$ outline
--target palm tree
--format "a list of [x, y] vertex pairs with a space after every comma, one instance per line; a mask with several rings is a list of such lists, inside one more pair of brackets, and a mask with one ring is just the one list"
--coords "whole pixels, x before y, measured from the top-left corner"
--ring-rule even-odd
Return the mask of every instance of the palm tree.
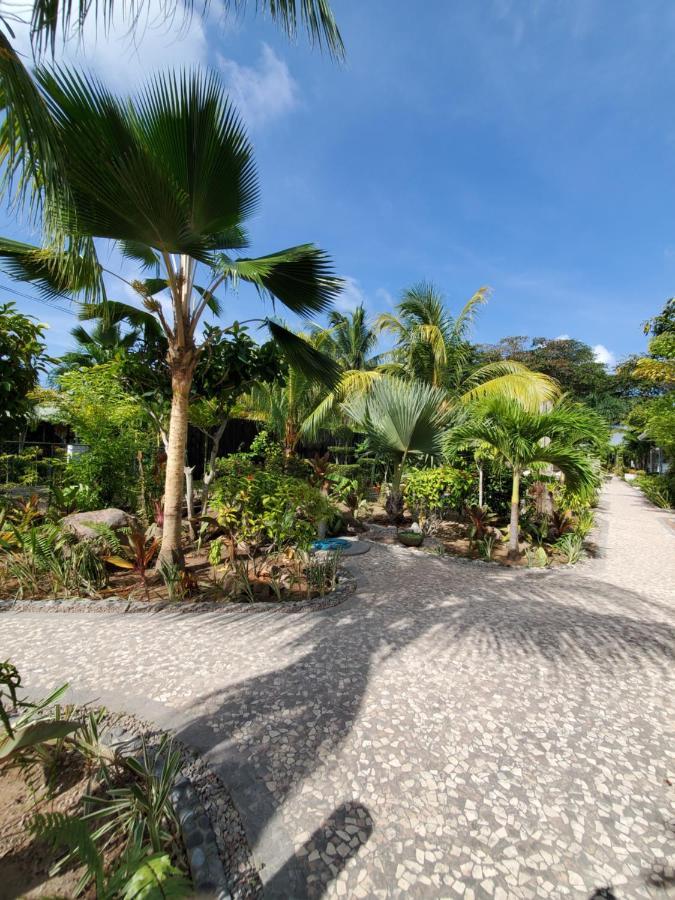
[[380, 357], [372, 354], [378, 339], [377, 332], [367, 320], [365, 308], [362, 304], [348, 315], [332, 310], [328, 316], [329, 328], [315, 330], [312, 334], [314, 345], [333, 359], [340, 369], [340, 376], [333, 388], [310, 396], [314, 404], [302, 422], [300, 431], [303, 437], [314, 440], [322, 429], [344, 429], [344, 416], [340, 410], [340, 402], [355, 395], [367, 393], [375, 382], [388, 367], [380, 365]]
[[487, 302], [490, 290], [483, 286], [470, 298], [455, 320], [448, 311], [443, 296], [432, 283], [421, 282], [405, 290], [394, 314], [387, 313], [378, 316], [377, 328], [394, 336], [396, 340], [396, 347], [390, 355], [394, 364], [406, 372], [407, 376], [437, 387], [444, 386], [449, 388], [459, 381], [467, 363], [470, 347], [466, 338], [478, 308]]
[[382, 314], [377, 321], [378, 330], [394, 335], [397, 345], [388, 355], [392, 362], [387, 367], [389, 372], [445, 388], [452, 399], [465, 403], [496, 396], [514, 399], [531, 409], [538, 410], [543, 403], [553, 401], [559, 392], [556, 382], [541, 373], [534, 372], [521, 363], [511, 360], [503, 360], [472, 368], [472, 347], [468, 340], [469, 332], [478, 311], [489, 299], [490, 289], [483, 286], [469, 299], [456, 318], [449, 313], [441, 293], [430, 283], [422, 282], [404, 291], [394, 314]]
[[249, 393], [241, 397], [236, 406], [236, 414], [260, 423], [279, 440], [283, 447], [285, 456], [293, 456], [303, 433], [302, 426], [304, 421], [317, 404], [319, 396], [319, 389], [316, 379], [308, 376], [295, 366], [289, 366], [285, 381], [265, 382], [253, 385]]
[[368, 393], [359, 393], [344, 401], [341, 407], [353, 424], [354, 429], [366, 435], [372, 448], [392, 458], [394, 463], [391, 487], [387, 502], [387, 510], [393, 521], [399, 520], [403, 507], [401, 483], [406, 464], [411, 456], [433, 458], [441, 455], [443, 434], [450, 415], [445, 392], [440, 388], [414, 381], [408, 382], [388, 376], [383, 376], [372, 385]]
[[[125, 256], [152, 271], [153, 277], [129, 282], [144, 309], [156, 316], [168, 343], [167, 361], [171, 376], [172, 396], [165, 489], [165, 518], [160, 559], [181, 559], [182, 484], [191, 382], [201, 350], [198, 327], [206, 309], [220, 313], [216, 291], [243, 281], [253, 284], [262, 296], [276, 298], [296, 313], [307, 314], [325, 311], [341, 288], [326, 254], [310, 243], [256, 258], [237, 257], [233, 252], [249, 246], [244, 224], [254, 211], [259, 191], [251, 144], [215, 76], [196, 73], [158, 76], [133, 100], [119, 100], [98, 83], [71, 71], [36, 69], [36, 81], [49, 113], [65, 167], [66, 179], [50, 199], [50, 213], [73, 238], [69, 253], [1, 240], [0, 252], [11, 275], [38, 284], [46, 294], [80, 295], [89, 301], [105, 297], [102, 267], [92, 255], [95, 239], [113, 242]], [[286, 357], [313, 377], [330, 382], [337, 374], [332, 362], [275, 321], [263, 319], [273, 338], [283, 346]], [[171, 310], [166, 312], [156, 294], [167, 294]]]
[[140, 336], [140, 332], [133, 329], [123, 334], [120, 324], [107, 324], [102, 320], [97, 322], [89, 333], [81, 324], [72, 329], [70, 333], [76, 342], [77, 348], [64, 354], [60, 357], [57, 366], [50, 372], [50, 380], [54, 381], [58, 376], [73, 369], [84, 368], [109, 362], [122, 356], [136, 344]]
[[482, 450], [486, 447], [492, 448], [497, 458], [512, 469], [512, 487], [509, 541], [509, 556], [514, 559], [518, 555], [520, 480], [525, 470], [539, 464], [549, 464], [558, 468], [572, 489], [590, 489], [596, 486], [598, 474], [595, 453], [606, 436], [606, 426], [597, 414], [581, 404], [571, 403], [564, 400], [547, 410], [538, 412], [529, 411], [512, 399], [496, 398], [470, 408], [467, 420], [451, 429], [446, 438], [446, 448], [451, 449], [471, 447]]
[[[136, 0], [129, 4], [113, 0], [34, 0], [25, 11], [9, 11], [6, 7], [0, 15], [0, 108], [4, 114], [0, 130], [5, 165], [2, 186], [8, 198], [18, 186], [19, 196], [34, 208], [34, 192], [38, 184], [43, 197], [50, 197], [64, 179], [67, 161], [63, 155], [63, 149], [52, 129], [52, 118], [43, 94], [38, 90], [21, 57], [13, 47], [14, 27], [29, 25], [34, 52], [39, 54], [46, 50], [54, 54], [58, 34], [68, 39], [81, 31], [87, 19], [93, 16], [105, 33], [113, 22], [114, 15], [123, 17], [131, 34], [142, 17], [145, 0]], [[344, 56], [344, 45], [328, 0], [257, 0], [255, 10], [268, 14], [290, 38], [295, 38], [300, 22], [314, 45], [326, 48], [331, 56], [341, 60]], [[162, 5], [163, 21], [190, 16], [194, 8], [192, 0], [165, 0]], [[57, 219], [50, 218], [47, 223], [52, 232], [48, 239], [63, 242], [66, 238]], [[225, 12], [240, 12], [246, 5], [246, 0], [226, 0], [222, 5]], [[203, 15], [209, 7], [206, 2], [201, 9]]]
[[360, 304], [350, 314], [346, 315], [334, 310], [328, 314], [328, 328], [319, 332], [322, 349], [336, 361], [344, 371], [371, 370], [377, 366], [379, 358], [371, 355], [377, 343], [378, 335], [368, 322], [364, 305]]

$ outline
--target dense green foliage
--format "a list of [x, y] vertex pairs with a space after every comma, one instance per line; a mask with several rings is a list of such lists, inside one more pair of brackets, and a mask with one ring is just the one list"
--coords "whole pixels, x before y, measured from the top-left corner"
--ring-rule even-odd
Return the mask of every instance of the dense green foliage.
[[29, 396], [32, 390], [36, 388], [41, 373], [45, 371], [47, 359], [45, 350], [44, 335], [46, 325], [37, 322], [31, 317], [18, 312], [12, 302], [0, 304], [0, 429], [3, 438], [8, 438], [24, 426], [33, 406]]
[[51, 394], [61, 418], [72, 426], [79, 442], [87, 446], [87, 452], [75, 457], [67, 467], [66, 476], [68, 483], [81, 483], [88, 488], [89, 509], [113, 506], [135, 510], [137, 506], [139, 481], [138, 456], [147, 456], [153, 448], [153, 435], [142, 405], [125, 391], [121, 385], [117, 363], [110, 363], [64, 373], [59, 380], [60, 390]]
[[281, 468], [258, 466], [247, 454], [235, 454], [221, 461], [218, 466], [218, 476], [214, 484], [211, 501], [216, 520], [234, 540], [258, 547], [265, 546], [270, 551], [294, 545], [306, 548], [316, 536], [318, 524], [332, 514], [333, 508], [325, 496], [305, 480], [285, 474]]
[[461, 511], [472, 490], [474, 479], [468, 471], [444, 465], [425, 469], [409, 469], [405, 477], [403, 491], [406, 502], [416, 517], [427, 517], [433, 513], [442, 515], [450, 511]]

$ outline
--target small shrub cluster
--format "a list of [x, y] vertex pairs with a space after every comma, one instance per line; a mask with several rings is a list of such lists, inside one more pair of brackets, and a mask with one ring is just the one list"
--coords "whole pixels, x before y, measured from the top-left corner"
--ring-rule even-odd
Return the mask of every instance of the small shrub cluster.
[[304, 480], [267, 467], [261, 468], [246, 455], [236, 454], [221, 460], [218, 466], [218, 477], [213, 487], [211, 504], [216, 521], [225, 531], [233, 545], [243, 543], [254, 549], [279, 550], [293, 545], [306, 550], [316, 536], [318, 524], [332, 515], [334, 507], [321, 491]]
[[641, 474], [636, 478], [635, 483], [650, 501], [657, 506], [663, 509], [670, 509], [675, 507], [675, 475], [668, 474], [658, 475], [653, 475]]
[[440, 466], [433, 468], [408, 470], [403, 487], [404, 498], [414, 517], [418, 519], [426, 519], [433, 515], [444, 516], [462, 508], [472, 488], [473, 479], [469, 472], [449, 466]]

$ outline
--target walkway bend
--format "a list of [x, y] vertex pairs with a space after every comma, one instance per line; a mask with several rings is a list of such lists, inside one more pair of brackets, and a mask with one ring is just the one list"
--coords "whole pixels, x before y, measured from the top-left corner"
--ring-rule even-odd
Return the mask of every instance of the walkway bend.
[[674, 733], [675, 543], [671, 517], [652, 508], [632, 487], [614, 480], [603, 493], [600, 521], [601, 558], [574, 570], [514, 573], [379, 545], [349, 563], [359, 580], [358, 594], [337, 608], [291, 616], [245, 613], [122, 615], [7, 613], [0, 616], [0, 658], [12, 658], [37, 694], [69, 679], [75, 700], [96, 700], [152, 719], [203, 751], [233, 792], [270, 897], [493, 898], [590, 897], [595, 889], [611, 885], [617, 898], [666, 897], [675, 887]]

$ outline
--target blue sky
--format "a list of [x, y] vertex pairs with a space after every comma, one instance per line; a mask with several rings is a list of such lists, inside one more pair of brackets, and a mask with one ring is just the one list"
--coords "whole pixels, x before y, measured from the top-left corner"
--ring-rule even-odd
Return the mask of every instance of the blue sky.
[[[505, 335], [572, 336], [599, 347], [602, 360], [613, 361], [645, 347], [640, 325], [674, 292], [675, 236], [671, 232], [674, 186], [675, 6], [667, 0], [639, 4], [615, 0], [428, 0], [415, 4], [398, 0], [333, 0], [347, 49], [347, 62], [340, 66], [309, 46], [303, 35], [292, 45], [267, 20], [250, 15], [223, 23], [216, 6], [208, 22], [195, 19], [189, 28], [158, 22], [158, 0], [136, 48], [120, 36], [107, 38], [88, 29], [83, 50], [71, 43], [67, 58], [82, 60], [120, 91], [130, 91], [152, 69], [168, 65], [206, 64], [219, 70], [249, 127], [255, 145], [263, 198], [251, 228], [255, 253], [312, 240], [329, 251], [348, 284], [338, 306], [346, 310], [362, 300], [372, 314], [390, 309], [403, 287], [425, 278], [438, 284], [455, 312], [480, 285], [490, 285], [494, 293], [475, 327], [475, 340], [494, 341]], [[63, 351], [75, 317], [16, 295], [20, 307], [50, 324], [50, 350]], [[253, 292], [243, 289], [228, 302], [229, 318], [245, 318], [261, 310]], [[24, 227], [5, 218], [5, 232], [25, 238]], [[0, 275], [0, 299], [13, 296], [8, 277]]]

